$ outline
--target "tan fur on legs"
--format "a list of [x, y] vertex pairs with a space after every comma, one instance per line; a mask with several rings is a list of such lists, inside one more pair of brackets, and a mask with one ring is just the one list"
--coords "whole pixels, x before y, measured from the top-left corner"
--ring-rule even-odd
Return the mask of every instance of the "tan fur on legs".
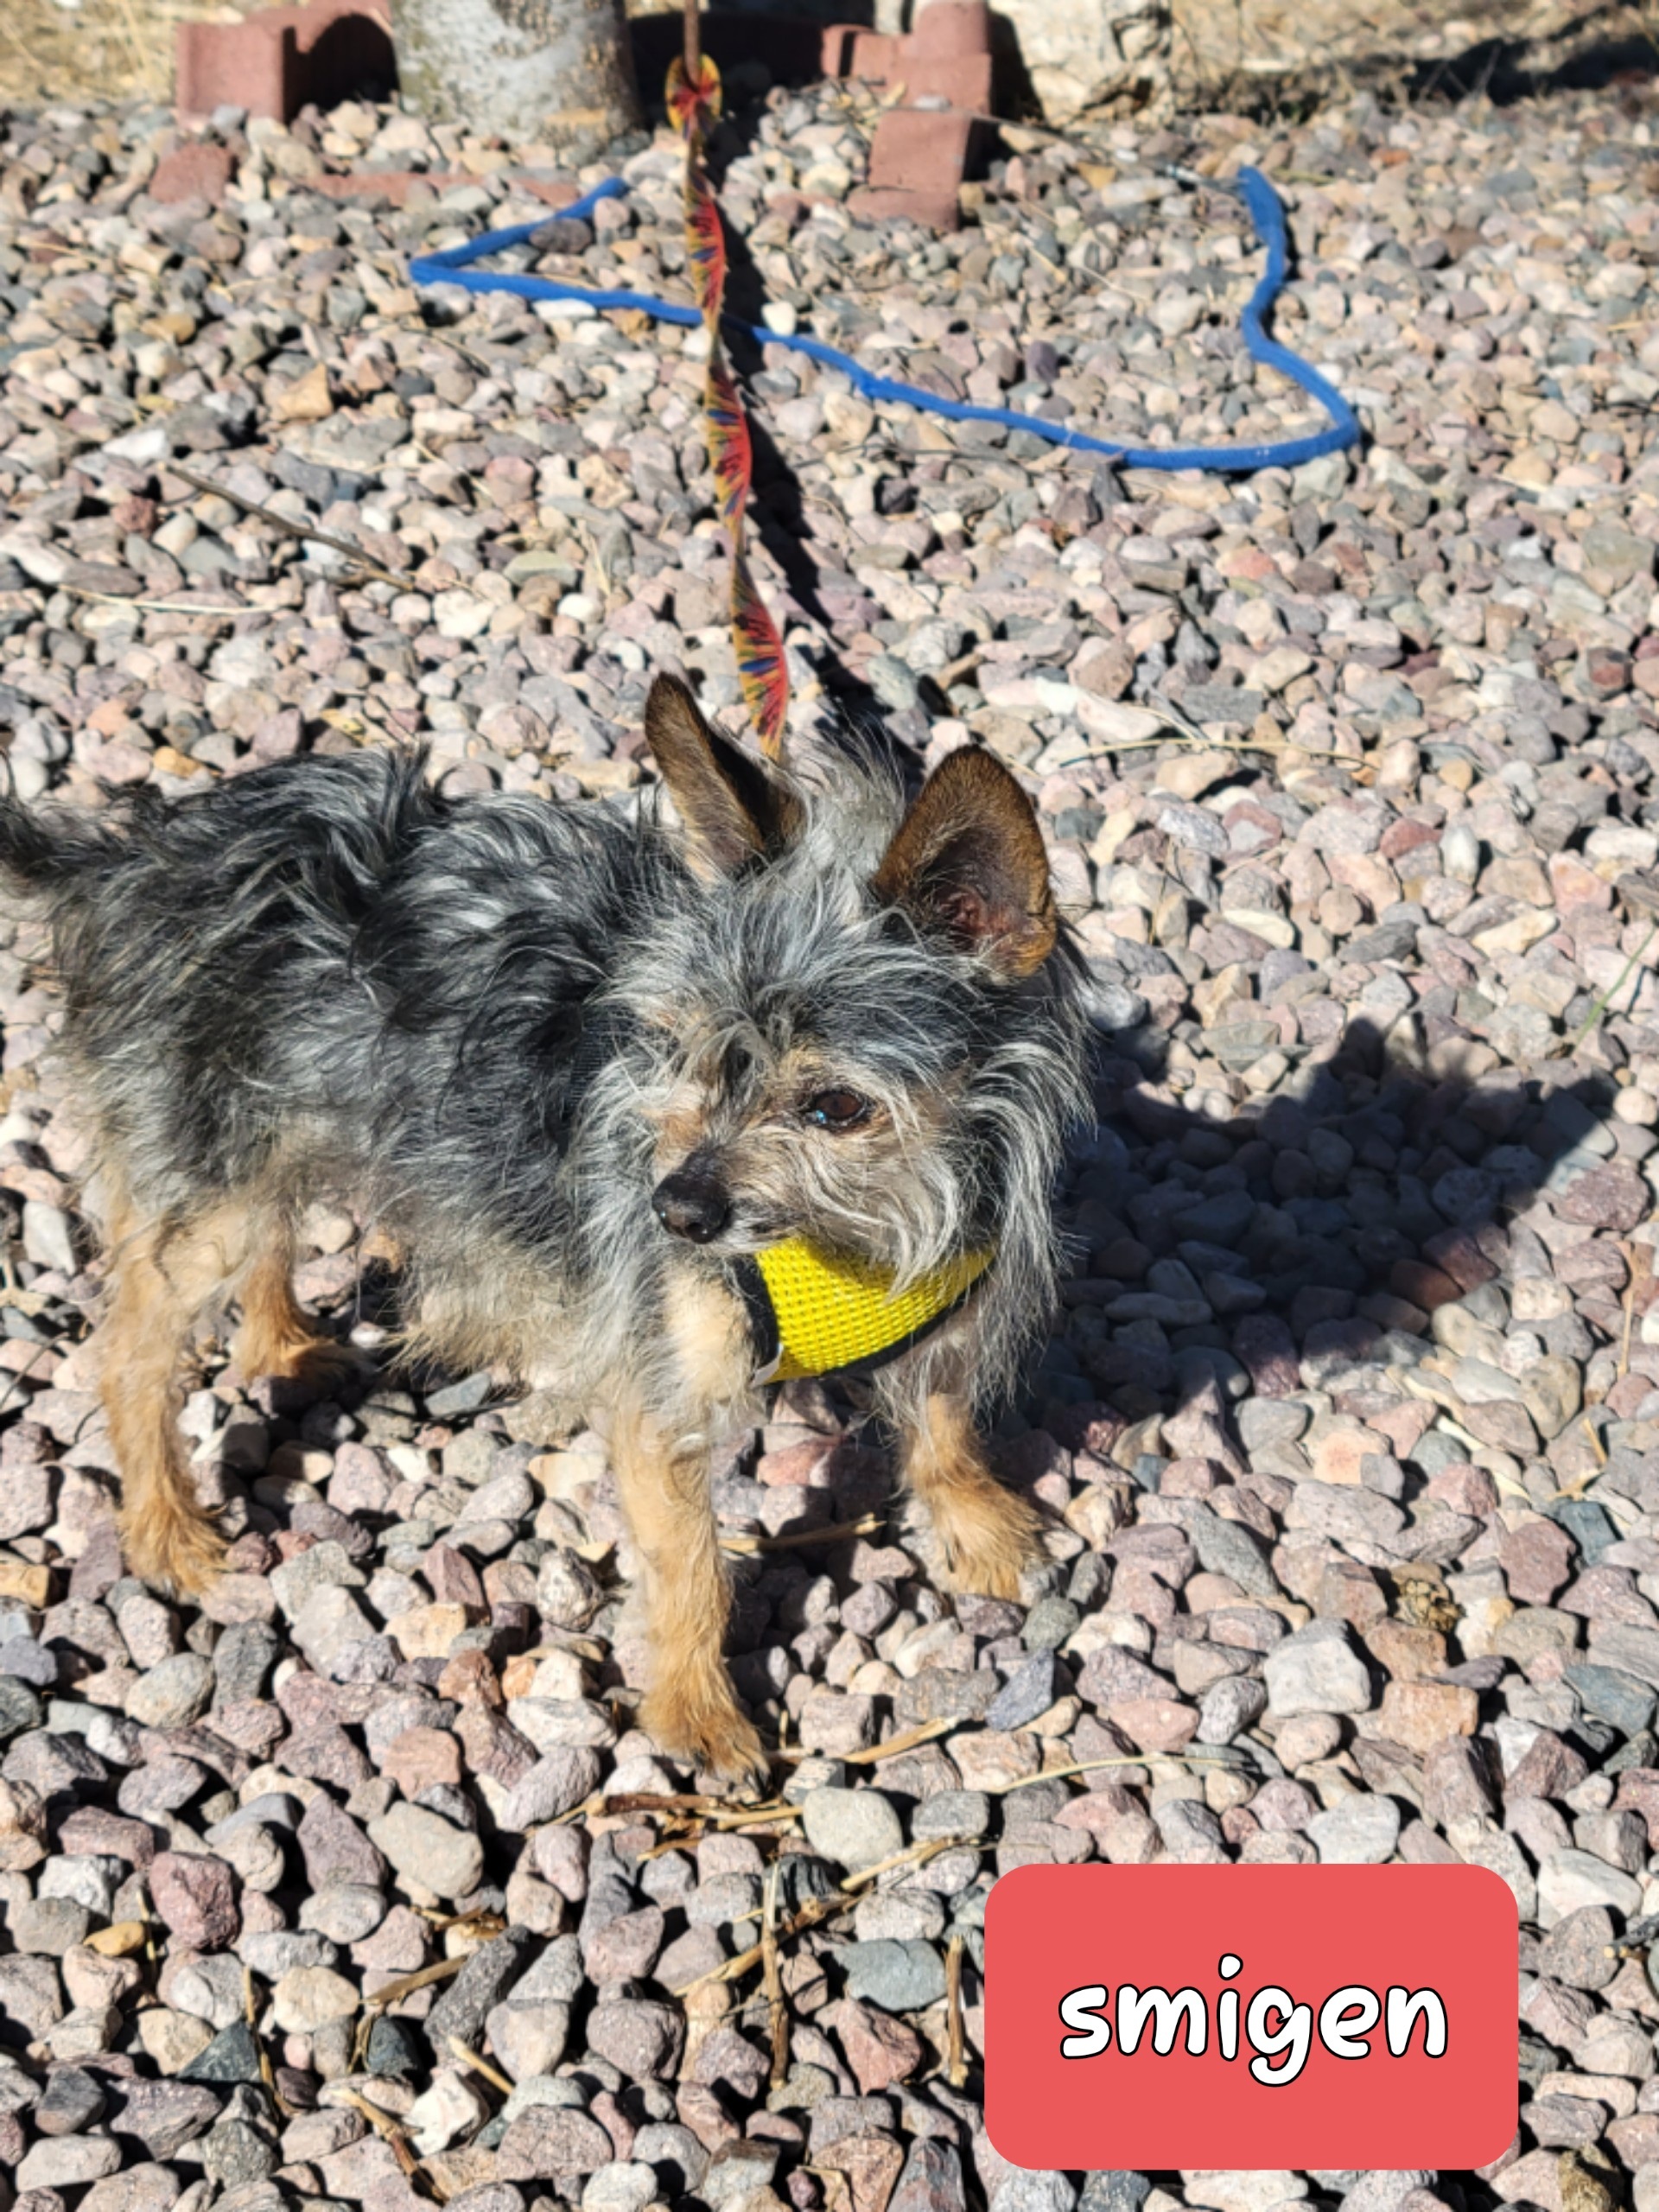
[[640, 1567], [649, 1618], [652, 1679], [639, 1719], [664, 1751], [691, 1756], [702, 1768], [738, 1780], [765, 1772], [765, 1758], [757, 1732], [739, 1712], [721, 1653], [731, 1603], [725, 1565], [719, 1551], [707, 1452], [674, 1446], [647, 1417], [632, 1411], [618, 1417], [612, 1440], [612, 1455]]
[[233, 1361], [245, 1376], [289, 1379], [319, 1389], [357, 1371], [362, 1363], [353, 1349], [320, 1332], [315, 1323], [294, 1298], [291, 1283], [294, 1248], [292, 1234], [285, 1223], [260, 1224], [261, 1245], [248, 1266], [240, 1287], [241, 1322], [232, 1347]]
[[202, 1590], [218, 1569], [224, 1548], [211, 1516], [200, 1503], [178, 1424], [182, 1360], [194, 1324], [243, 1262], [247, 1218], [242, 1209], [224, 1207], [171, 1231], [151, 1226], [129, 1235], [113, 1254], [111, 1300], [102, 1334], [101, 1393], [122, 1481], [121, 1535], [130, 1571], [147, 1580], [165, 1580], [185, 1594]]
[[1002, 1486], [990, 1471], [964, 1400], [938, 1393], [923, 1400], [919, 1418], [902, 1436], [904, 1477], [929, 1512], [941, 1549], [944, 1580], [952, 1589], [1011, 1599], [1018, 1597], [1022, 1573], [1044, 1560], [1039, 1518], [1028, 1504]]

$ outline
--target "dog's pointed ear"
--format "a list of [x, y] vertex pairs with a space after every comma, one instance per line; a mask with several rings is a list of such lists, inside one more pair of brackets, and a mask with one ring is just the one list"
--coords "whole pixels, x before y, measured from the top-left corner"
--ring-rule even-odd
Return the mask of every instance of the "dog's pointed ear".
[[685, 684], [671, 676], [658, 673], [652, 683], [645, 708], [645, 729], [650, 749], [684, 824], [694, 861], [715, 874], [730, 874], [754, 859], [775, 856], [792, 841], [800, 826], [799, 802], [754, 760], [709, 727]]
[[948, 753], [912, 805], [871, 882], [881, 902], [903, 908], [920, 928], [944, 933], [961, 948], [980, 954], [1008, 980], [1028, 976], [1039, 967], [1056, 944], [1058, 922], [1043, 841], [1031, 804], [1017, 781], [994, 755], [973, 747]]

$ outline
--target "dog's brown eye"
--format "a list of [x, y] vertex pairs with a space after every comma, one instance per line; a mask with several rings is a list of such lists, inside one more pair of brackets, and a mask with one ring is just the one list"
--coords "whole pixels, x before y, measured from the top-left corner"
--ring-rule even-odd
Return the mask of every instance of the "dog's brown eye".
[[846, 1132], [867, 1121], [872, 1110], [870, 1102], [851, 1090], [837, 1089], [817, 1094], [807, 1103], [804, 1110], [805, 1118], [817, 1127], [836, 1133]]

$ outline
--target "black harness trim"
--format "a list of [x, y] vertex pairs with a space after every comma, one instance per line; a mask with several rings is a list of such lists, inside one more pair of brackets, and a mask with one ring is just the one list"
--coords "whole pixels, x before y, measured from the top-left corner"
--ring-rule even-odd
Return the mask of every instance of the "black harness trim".
[[[744, 1254], [728, 1262], [728, 1274], [750, 1319], [758, 1369], [764, 1370], [778, 1360], [783, 1347], [779, 1321], [763, 1275], [755, 1258]], [[955, 1300], [918, 1326], [885, 1346], [830, 1370], [820, 1370], [813, 1379], [828, 1380], [861, 1379], [869, 1377], [918, 1345], [967, 1304], [984, 1280], [983, 1274], [967, 1284]]]

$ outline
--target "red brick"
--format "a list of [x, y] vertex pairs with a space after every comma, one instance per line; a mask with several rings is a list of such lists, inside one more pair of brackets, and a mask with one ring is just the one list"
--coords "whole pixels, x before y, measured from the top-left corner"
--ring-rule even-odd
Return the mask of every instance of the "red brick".
[[854, 76], [871, 81], [887, 82], [897, 66], [898, 52], [902, 41], [898, 35], [875, 33], [857, 25], [837, 24], [826, 27], [823, 34], [822, 69], [826, 77]]
[[848, 207], [855, 219], [874, 222], [906, 218], [922, 227], [944, 231], [959, 227], [960, 212], [956, 194], [931, 193], [860, 187], [849, 194]]
[[579, 186], [567, 180], [537, 177], [514, 173], [509, 177], [513, 188], [541, 200], [556, 211], [570, 207], [582, 196]]
[[904, 36], [880, 34], [849, 25], [831, 25], [823, 35], [822, 64], [824, 73], [882, 85], [902, 84], [909, 99], [942, 98], [954, 106], [983, 114], [991, 111], [992, 65], [989, 10], [983, 0], [935, 0], [919, 14], [916, 30]]
[[[418, 186], [437, 195], [477, 180], [461, 172], [360, 170], [345, 174], [323, 174], [305, 179], [305, 190], [336, 199], [382, 198], [401, 209]], [[572, 204], [580, 197], [580, 188], [571, 181], [509, 172], [507, 180], [515, 192], [539, 200], [557, 211]]]
[[991, 50], [990, 12], [985, 0], [932, 0], [916, 14], [914, 29], [902, 42], [908, 57], [939, 58], [985, 55]]
[[850, 211], [861, 219], [877, 220], [904, 215], [931, 228], [955, 229], [959, 222], [958, 194], [967, 164], [975, 118], [957, 111], [891, 110], [880, 118], [872, 146], [868, 185], [851, 195]]
[[390, 35], [391, 0], [310, 0], [308, 6], [265, 8], [238, 23], [191, 22], [179, 26], [176, 51], [176, 106], [182, 116], [207, 116], [220, 105], [241, 107], [251, 116], [287, 123], [308, 103], [326, 108], [346, 97], [367, 79], [391, 81], [395, 73]]
[[342, 175], [321, 175], [305, 179], [305, 190], [340, 200], [372, 196], [384, 198], [395, 207], [402, 208], [416, 186], [428, 188], [435, 195], [475, 180], [460, 173], [432, 172], [362, 171]]

